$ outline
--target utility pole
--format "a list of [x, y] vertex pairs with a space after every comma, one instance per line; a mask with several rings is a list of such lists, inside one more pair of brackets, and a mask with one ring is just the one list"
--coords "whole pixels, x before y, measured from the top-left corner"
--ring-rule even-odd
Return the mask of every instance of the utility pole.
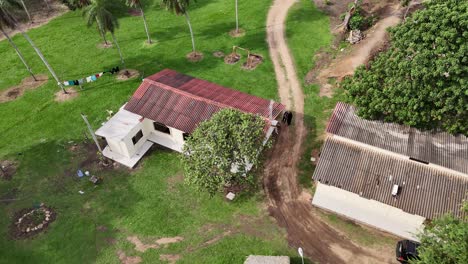
[[101, 146], [100, 146], [95, 134], [87, 118], [87, 116], [82, 113], [81, 115], [88, 128], [89, 131], [100, 153], [102, 153], [102, 151]]

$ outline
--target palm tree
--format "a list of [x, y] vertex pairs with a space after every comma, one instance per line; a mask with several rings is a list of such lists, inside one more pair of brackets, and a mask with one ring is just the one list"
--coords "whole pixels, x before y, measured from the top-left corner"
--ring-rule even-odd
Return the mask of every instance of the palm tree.
[[[60, 81], [55, 72], [50, 65], [43, 55], [41, 51], [36, 47], [34, 43], [24, 31], [19, 28], [18, 29], [25, 38], [30, 44], [43, 62], [49, 71], [56, 81], [58, 85], [62, 90], [65, 93], [67, 93], [63, 85]], [[2, 19], [0, 20], [10, 21], [11, 25], [15, 28], [17, 28], [17, 25], [16, 20], [6, 8], [7, 4], [2, 4], [7, 2], [10, 3], [9, 7], [15, 8], [19, 7], [18, 6], [17, 2], [13, 0], [0, 0], [1, 4], [1, 11]], [[11, 5], [14, 1], [16, 4]], [[1, 32], [5, 34], [4, 30]]]
[[37, 80], [32, 70], [26, 61], [19, 49], [6, 32], [6, 28], [12, 29], [16, 28], [16, 21], [12, 15], [10, 14], [8, 10], [21, 8], [20, 7], [17, 2], [13, 0], [0, 0], [0, 30], [7, 39], [11, 45], [15, 50], [20, 59], [27, 69], [28, 71], [35, 81]]
[[31, 23], [33, 23], [33, 21], [27, 8], [23, 0], [19, 0], [19, 1], [21, 4], [23, 8], [27, 15], [30, 22]]
[[96, 22], [101, 29], [104, 36], [108, 32], [110, 32], [113, 40], [118, 50], [123, 68], [125, 68], [125, 64], [122, 53], [114, 34], [115, 30], [120, 26], [117, 19], [108, 9], [107, 3], [110, 3], [106, 0], [91, 0], [91, 4], [86, 7], [83, 11], [86, 18], [88, 27], [90, 27]]
[[127, 6], [135, 8], [139, 8], [141, 12], [144, 24], [145, 29], [147, 36], [149, 45], [150, 44], [152, 44], [152, 40], [151, 40], [150, 36], [146, 19], [140, 0], [126, 0], [126, 2]]
[[188, 10], [187, 10], [189, 6], [190, 0], [162, 0], [162, 4], [166, 7], [167, 10], [173, 12], [177, 15], [184, 15], [188, 24], [191, 36], [192, 44], [192, 51], [194, 52], [196, 51], [194, 37], [192, 28], [189, 15]]
[[238, 13], [238, 0], [235, 0], [235, 8], [236, 24], [236, 33], [239, 33], [239, 28]]

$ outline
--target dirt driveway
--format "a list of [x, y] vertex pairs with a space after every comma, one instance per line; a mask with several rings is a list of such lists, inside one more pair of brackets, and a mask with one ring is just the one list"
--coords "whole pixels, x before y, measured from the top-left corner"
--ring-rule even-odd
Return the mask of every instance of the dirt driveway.
[[297, 165], [301, 156], [303, 142], [307, 132], [303, 122], [304, 98], [300, 84], [295, 71], [293, 61], [285, 40], [284, 25], [288, 10], [296, 1], [292, 0], [275, 0], [269, 12], [267, 22], [267, 39], [270, 49], [270, 55], [274, 65], [281, 102], [294, 113], [294, 124], [290, 127], [283, 128], [266, 164], [264, 174], [264, 188], [267, 195], [269, 212], [287, 232], [287, 239], [292, 247], [302, 247], [307, 257], [316, 262], [337, 264], [344, 263], [392, 263], [393, 256], [392, 252], [372, 250], [363, 248], [354, 243], [338, 231], [321, 220], [316, 210], [310, 203], [310, 195], [302, 191], [297, 181], [298, 170]]

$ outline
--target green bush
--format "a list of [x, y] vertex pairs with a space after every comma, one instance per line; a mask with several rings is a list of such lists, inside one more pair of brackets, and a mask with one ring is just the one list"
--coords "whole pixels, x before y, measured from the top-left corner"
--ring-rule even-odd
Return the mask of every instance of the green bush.
[[363, 28], [365, 24], [365, 18], [361, 15], [359, 13], [355, 13], [351, 18], [349, 22], [349, 26], [351, 30], [363, 29]]

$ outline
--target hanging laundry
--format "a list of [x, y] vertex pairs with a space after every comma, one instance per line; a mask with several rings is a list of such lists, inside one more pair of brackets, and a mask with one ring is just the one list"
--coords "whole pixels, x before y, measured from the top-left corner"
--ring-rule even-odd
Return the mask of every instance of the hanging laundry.
[[82, 85], [84, 83], [84, 79], [79, 79], [78, 81], [79, 85]]
[[91, 75], [91, 80], [94, 81], [98, 80], [97, 79], [97, 78], [94, 74], [92, 77]]
[[105, 72], [106, 74], [107, 72], [112, 74], [117, 73], [121, 70], [120, 69], [118, 65], [117, 67], [113, 67], [113, 68]]

